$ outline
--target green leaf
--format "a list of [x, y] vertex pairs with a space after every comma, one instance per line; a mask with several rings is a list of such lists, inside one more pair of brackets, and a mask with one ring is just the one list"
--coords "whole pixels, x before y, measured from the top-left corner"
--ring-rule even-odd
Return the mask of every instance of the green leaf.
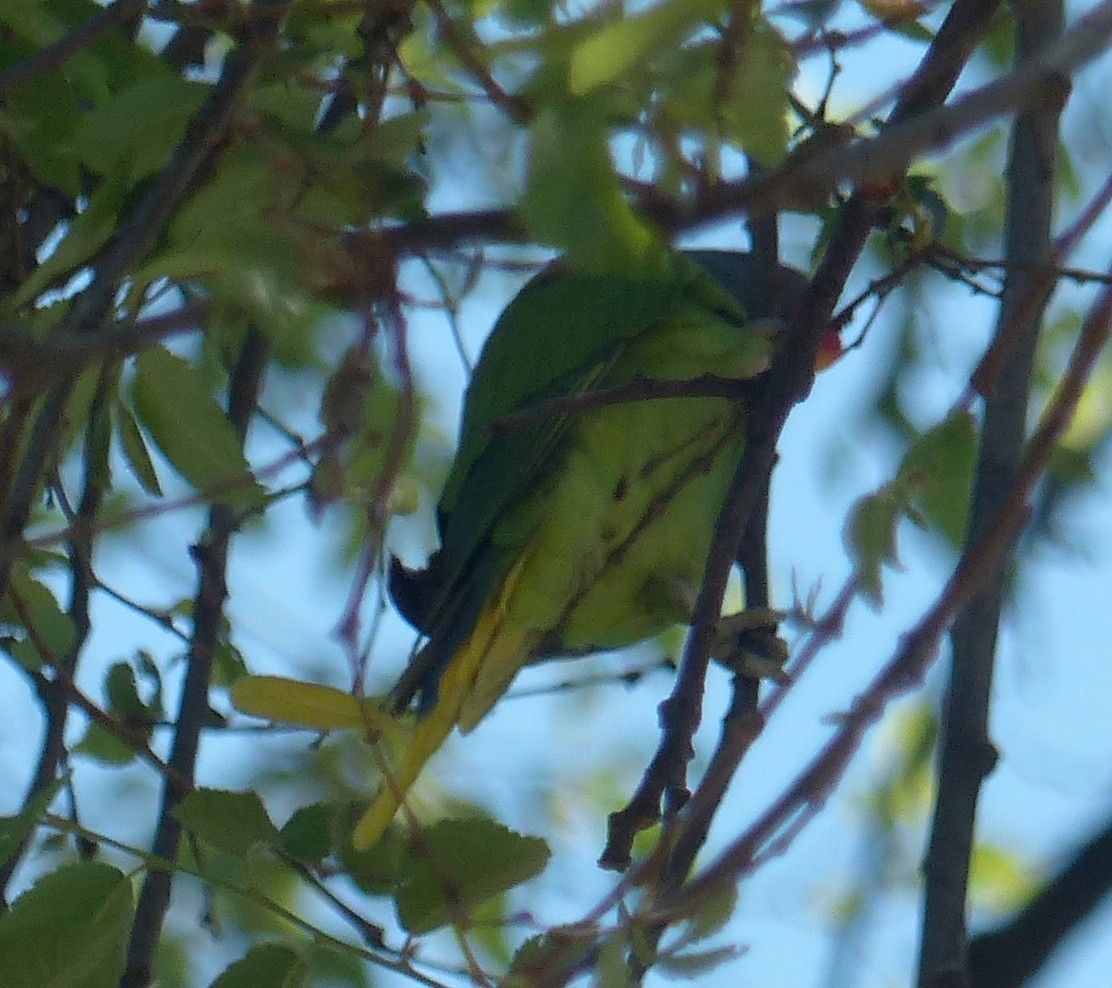
[[20, 897], [9, 912], [0, 917], [0, 988], [115, 988], [124, 969], [132, 912], [132, 883], [119, 870], [102, 863], [88, 862], [67, 866], [40, 879], [32, 889]]
[[231, 698], [237, 709], [246, 714], [260, 718], [294, 724], [320, 731], [343, 729], [363, 730], [382, 719], [371, 702], [361, 702], [349, 693], [332, 687], [282, 677], [248, 675], [237, 680], [232, 689]]
[[953, 544], [957, 544], [964, 530], [971, 488], [976, 448], [976, 434], [973, 418], [967, 413], [959, 411], [918, 438], [907, 451], [895, 479], [871, 494], [861, 498], [851, 510], [844, 532], [844, 540], [866, 597], [875, 605], [881, 601], [881, 570], [884, 565], [898, 565], [896, 546], [897, 527], [905, 516], [918, 523], [929, 522], [940, 528]]
[[688, 918], [677, 941], [670, 946], [673, 951], [677, 948], [701, 942], [716, 934], [723, 928], [733, 915], [738, 902], [738, 889], [734, 886], [729, 886], [718, 893], [710, 896], [700, 904], [699, 910]]
[[531, 147], [525, 191], [521, 206], [522, 218], [537, 241], [564, 249], [574, 264], [591, 271], [619, 271], [642, 265], [663, 249], [657, 234], [639, 217], [626, 200], [609, 153], [605, 103], [599, 99], [552, 100], [537, 116], [531, 130]]
[[939, 528], [953, 545], [959, 545], [964, 535], [971, 496], [977, 445], [976, 427], [972, 416], [964, 411], [950, 416], [919, 438], [908, 451], [900, 468], [900, 475], [914, 492], [914, 499], [930, 522]]
[[598, 935], [598, 930], [588, 925], [564, 928], [557, 927], [544, 934], [532, 937], [525, 941], [515, 954], [505, 984], [509, 988], [528, 988], [542, 980], [539, 976], [549, 976], [555, 971], [574, 971], [595, 951]]
[[211, 988], [298, 988], [307, 984], [308, 964], [299, 953], [285, 944], [266, 943], [253, 946], [244, 957], [232, 964], [212, 982]]
[[313, 865], [317, 864], [332, 852], [332, 824], [336, 811], [335, 804], [319, 802], [298, 808], [281, 828], [282, 849], [296, 860]]
[[6, 864], [19, 850], [40, 822], [48, 807], [63, 785], [62, 780], [56, 780], [33, 796], [25, 808], [19, 814], [12, 816], [0, 817], [0, 867]]
[[400, 828], [390, 826], [375, 844], [368, 848], [357, 850], [352, 843], [352, 835], [359, 820], [367, 808], [362, 802], [337, 807], [332, 823], [332, 842], [337, 851], [337, 856], [345, 872], [360, 889], [371, 895], [389, 895], [397, 888], [401, 866], [405, 859], [404, 844]]
[[89, 112], [77, 137], [77, 148], [86, 166], [102, 175], [112, 174], [125, 178], [129, 185], [158, 172], [164, 167], [183, 136], [188, 123], [213, 89], [207, 84], [186, 81], [175, 75], [167, 73], [156, 77], [145, 78]]
[[616, 931], [603, 942], [592, 969], [591, 988], [634, 988], [634, 982], [627, 959], [628, 942], [626, 936], [621, 931]]
[[241, 792], [204, 788], [198, 788], [189, 793], [174, 809], [174, 816], [197, 837], [215, 847], [237, 856], [245, 856], [250, 848], [257, 842], [273, 848], [281, 845], [281, 835], [270, 819], [258, 795], [251, 791]]
[[844, 540], [866, 599], [876, 607], [882, 602], [881, 568], [886, 564], [896, 565], [898, 561], [896, 550], [896, 528], [908, 508], [906, 492], [900, 485], [894, 483], [885, 486], [875, 493], [859, 499], [850, 511], [844, 534]]
[[1034, 869], [1015, 852], [989, 843], [978, 843], [974, 849], [971, 868], [970, 881], [975, 901], [1000, 913], [1012, 913], [1029, 900], [1039, 889], [1040, 883]]
[[105, 686], [108, 703], [108, 710], [116, 716], [126, 721], [147, 719], [152, 712], [139, 696], [135, 672], [129, 664], [124, 662], [117, 662], [112, 664], [105, 678]]
[[729, 77], [729, 88], [724, 99], [718, 92], [721, 82], [720, 42], [715, 41], [691, 45], [661, 56], [659, 70], [669, 81], [669, 86], [661, 95], [652, 112], [667, 132], [698, 133], [729, 141], [767, 167], [778, 165], [786, 157], [789, 135], [789, 94], [797, 66], [790, 48], [779, 34], [763, 21], [754, 24], [746, 44], [743, 59], [735, 65]]
[[[140, 697], [134, 668], [127, 663], [118, 661], [110, 667], [105, 678], [105, 690], [108, 712], [130, 730], [139, 730], [145, 738], [149, 738], [153, 730], [153, 724], [162, 718], [161, 689], [156, 670], [153, 677], [155, 684], [154, 699], [148, 703]], [[128, 742], [97, 722], [91, 722], [82, 740], [73, 748], [75, 752], [110, 765], [129, 764], [136, 756], [136, 750]], [[141, 656], [142, 667], [148, 678], [152, 678], [150, 670]]]
[[[12, 139], [35, 178], [45, 184], [74, 195], [81, 191], [79, 160], [74, 148], [74, 138], [81, 121], [81, 107], [72, 86], [58, 73], [39, 74], [31, 81], [12, 90], [0, 111], [0, 130]], [[44, 10], [47, 4], [37, 3], [29, 6]]]
[[632, 69], [661, 48], [674, 48], [699, 22], [713, 19], [722, 11], [723, 5], [719, 0], [668, 0], [643, 14], [623, 17], [608, 24], [576, 47], [569, 62], [569, 89], [573, 95], [582, 96], [601, 86], [620, 80]]
[[161, 498], [163, 494], [157, 474], [145, 441], [131, 412], [122, 402], [118, 402], [115, 410], [118, 434], [125, 459], [132, 474], [146, 493]]
[[669, 977], [691, 980], [702, 976], [719, 967], [724, 963], [737, 959], [741, 952], [737, 947], [729, 945], [705, 950], [663, 954], [658, 957], [653, 969]]
[[192, 485], [217, 500], [241, 506], [256, 503], [264, 495], [261, 487], [251, 476], [238, 436], [196, 369], [186, 361], [161, 347], [150, 347], [138, 357], [132, 397], [139, 418], [171, 465]]
[[547, 864], [550, 854], [547, 844], [539, 838], [520, 835], [489, 819], [443, 820], [426, 829], [418, 846], [410, 847], [408, 860], [402, 867], [400, 884], [395, 897], [399, 921], [413, 934], [426, 933], [451, 921], [451, 909], [467, 912], [491, 897], [509, 890], [539, 874]]
[[25, 629], [18, 641], [9, 647], [9, 653], [28, 669], [37, 670], [66, 658], [76, 641], [76, 633], [72, 620], [62, 609], [53, 593], [42, 583], [30, 576], [22, 566], [13, 571], [10, 593], [0, 607], [0, 615], [6, 623], [18, 629]]
[[[248, 673], [246, 661], [238, 648], [224, 637], [218, 642], [214, 654], [210, 682], [211, 686], [215, 688], [225, 688], [230, 687]], [[225, 635], [230, 634], [230, 628], [223, 628], [221, 632]]]
[[92, 721], [88, 726], [83, 737], [73, 748], [74, 753], [111, 766], [121, 766], [129, 764], [135, 760], [136, 752], [134, 748], [100, 724]]

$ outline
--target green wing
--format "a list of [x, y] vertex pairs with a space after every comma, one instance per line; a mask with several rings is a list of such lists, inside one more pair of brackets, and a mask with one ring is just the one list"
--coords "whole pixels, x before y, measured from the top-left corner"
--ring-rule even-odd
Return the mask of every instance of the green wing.
[[[430, 640], [395, 688], [395, 701], [402, 707], [420, 690], [425, 705], [432, 701], [441, 671], [467, 637], [482, 607], [515, 561], [523, 542], [544, 512], [545, 478], [559, 462], [576, 414], [554, 409], [546, 414], [544, 403], [642, 376], [679, 377], [719, 368], [720, 352], [734, 360], [733, 376], [748, 377], [762, 369], [770, 348], [767, 340], [740, 330], [746, 319], [743, 302], [760, 309], [750, 257], [734, 253], [699, 252], [692, 258], [671, 254], [668, 267], [634, 280], [570, 272], [555, 264], [529, 283], [508, 306], [485, 344], [466, 396], [459, 448], [437, 512], [442, 546], [422, 580], [425, 599], [418, 616], [408, 613]], [[689, 351], [688, 361], [675, 364], [676, 349]], [[523, 410], [537, 413], [512, 419]]]

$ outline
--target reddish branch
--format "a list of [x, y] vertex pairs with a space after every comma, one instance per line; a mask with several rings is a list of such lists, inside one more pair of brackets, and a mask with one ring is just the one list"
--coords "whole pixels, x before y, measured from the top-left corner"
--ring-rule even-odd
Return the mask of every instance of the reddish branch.
[[1074, 413], [1096, 363], [1109, 340], [1112, 317], [1112, 287], [1105, 288], [1088, 315], [1065, 372], [1028, 445], [1006, 500], [976, 541], [967, 547], [938, 599], [911, 631], [904, 636], [899, 649], [841, 719], [839, 730], [789, 788], [741, 837], [734, 841], [698, 877], [661, 903], [657, 915], [663, 920], [681, 916], [752, 869], [758, 856], [798, 814], [825, 801], [870, 726], [879, 720], [889, 703], [922, 682], [923, 676], [936, 657], [940, 641], [956, 615], [997, 569], [1001, 556], [1015, 544], [1028, 518], [1030, 499]]

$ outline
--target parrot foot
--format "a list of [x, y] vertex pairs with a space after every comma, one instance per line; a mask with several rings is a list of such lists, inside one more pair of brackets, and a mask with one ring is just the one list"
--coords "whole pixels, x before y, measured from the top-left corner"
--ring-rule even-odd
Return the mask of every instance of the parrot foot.
[[779, 622], [786, 616], [785, 612], [766, 608], [754, 608], [721, 618], [711, 653], [716, 661], [736, 674], [757, 679], [770, 679], [781, 684], [790, 681], [784, 669], [789, 655], [787, 644], [777, 633]]

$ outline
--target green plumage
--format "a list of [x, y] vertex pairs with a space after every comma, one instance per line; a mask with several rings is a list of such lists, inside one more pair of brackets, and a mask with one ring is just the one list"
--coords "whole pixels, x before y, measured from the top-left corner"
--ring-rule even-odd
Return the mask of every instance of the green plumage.
[[[745, 400], [705, 396], [644, 397], [650, 382], [687, 382], [708, 376], [748, 381], [766, 369], [773, 354], [775, 323], [753, 319], [787, 309], [769, 302], [777, 292], [756, 289], [756, 267], [747, 254], [699, 252], [670, 255], [663, 269], [626, 281], [550, 268], [529, 283], [506, 309], [484, 347], [466, 396], [459, 448], [437, 510], [442, 547], [420, 574], [395, 566], [390, 589], [400, 609], [429, 639], [395, 688], [394, 703], [402, 710], [419, 694], [425, 715], [390, 796], [380, 798], [356, 833], [364, 843], [375, 839], [419, 769], [454, 724], [468, 731], [484, 717], [522, 666], [541, 657], [621, 647], [651, 637], [688, 618], [726, 491], [745, 447]], [[803, 282], [798, 273], [781, 268], [779, 294], [789, 305]]]

